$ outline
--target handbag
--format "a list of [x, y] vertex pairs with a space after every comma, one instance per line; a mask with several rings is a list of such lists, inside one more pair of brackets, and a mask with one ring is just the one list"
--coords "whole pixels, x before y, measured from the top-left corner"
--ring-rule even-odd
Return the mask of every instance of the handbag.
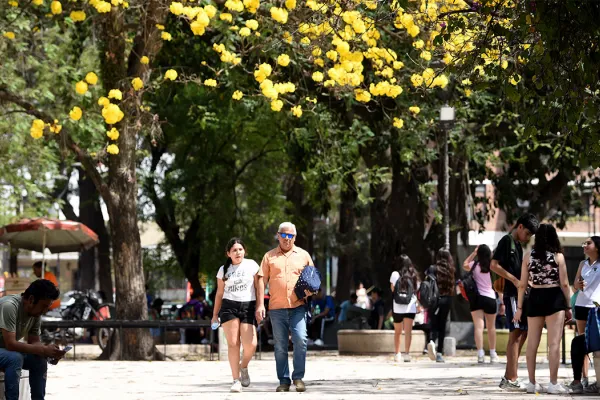
[[600, 351], [600, 319], [598, 318], [598, 314], [599, 308], [597, 307], [590, 310], [585, 330], [585, 335], [586, 345], [589, 353], [590, 352]]
[[307, 265], [301, 272], [298, 280], [294, 288], [294, 292], [299, 300], [305, 299], [307, 297], [305, 291], [307, 290], [312, 293], [315, 293], [319, 291], [321, 286], [321, 275], [318, 269], [311, 265]]

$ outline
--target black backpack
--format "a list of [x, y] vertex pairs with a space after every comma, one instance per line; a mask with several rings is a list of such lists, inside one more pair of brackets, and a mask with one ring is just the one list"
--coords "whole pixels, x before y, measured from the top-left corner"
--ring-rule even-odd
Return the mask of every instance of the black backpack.
[[401, 286], [401, 282], [402, 278], [399, 277], [394, 286], [394, 303], [405, 305], [410, 303], [414, 292], [412, 283], [409, 279], [407, 289], [402, 291]]
[[435, 268], [433, 268], [431, 273], [426, 274], [424, 281], [421, 284], [418, 291], [418, 298], [421, 305], [426, 308], [430, 310], [436, 310], [440, 295], [435, 273]]
[[469, 301], [475, 301], [478, 295], [478, 290], [473, 274], [473, 270], [477, 265], [476, 263], [471, 270], [465, 274], [461, 282]]

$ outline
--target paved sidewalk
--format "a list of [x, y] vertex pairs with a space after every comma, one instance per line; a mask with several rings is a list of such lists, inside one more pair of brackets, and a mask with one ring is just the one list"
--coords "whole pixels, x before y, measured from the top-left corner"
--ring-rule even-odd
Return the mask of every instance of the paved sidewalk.
[[[433, 399], [442, 396], [446, 399], [530, 399], [535, 397], [524, 393], [507, 393], [498, 388], [499, 379], [503, 374], [505, 365], [476, 364], [473, 357], [461, 357], [450, 359], [444, 364], [436, 364], [424, 356], [416, 358], [410, 363], [393, 363], [392, 357], [338, 356], [333, 353], [309, 353], [305, 381], [307, 385], [307, 393], [274, 393], [277, 384], [273, 354], [263, 354], [263, 360], [250, 363], [252, 385], [241, 394], [228, 393], [231, 382], [228, 362], [205, 361], [129, 362], [77, 361], [65, 361], [49, 368], [47, 399], [75, 400], [118, 399], [136, 400], [205, 398], [216, 399], [279, 399], [283, 398], [326, 399], [362, 399], [369, 398], [392, 399]], [[539, 364], [539, 382], [546, 386], [549, 381], [548, 364]], [[571, 380], [571, 367], [561, 366], [559, 373], [561, 381]], [[543, 399], [561, 398], [565, 399], [573, 396], [551, 396], [543, 393]], [[520, 366], [520, 375], [527, 376], [525, 366], [523, 362]], [[600, 398], [600, 396], [586, 396], [585, 398]]]

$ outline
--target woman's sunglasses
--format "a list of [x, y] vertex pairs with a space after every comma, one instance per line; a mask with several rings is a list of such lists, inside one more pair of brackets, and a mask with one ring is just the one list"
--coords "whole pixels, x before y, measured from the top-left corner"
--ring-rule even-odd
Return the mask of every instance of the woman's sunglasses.
[[295, 234], [292, 234], [279, 232], [279, 234], [282, 238], [287, 239], [293, 239], [295, 236]]

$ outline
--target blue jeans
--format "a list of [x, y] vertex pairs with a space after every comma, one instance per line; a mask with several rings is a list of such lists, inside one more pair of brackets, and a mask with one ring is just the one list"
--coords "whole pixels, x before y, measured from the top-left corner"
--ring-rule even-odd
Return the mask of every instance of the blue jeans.
[[0, 368], [5, 370], [5, 396], [6, 400], [19, 400], [19, 388], [21, 369], [29, 370], [29, 380], [32, 400], [44, 400], [45, 396], [47, 373], [47, 360], [40, 356], [29, 354], [24, 354], [0, 348]]
[[280, 384], [291, 384], [288, 361], [288, 343], [289, 333], [291, 332], [293, 347], [293, 369], [292, 380], [303, 379], [305, 371], [307, 344], [306, 306], [301, 306], [293, 309], [278, 309], [269, 311], [275, 345], [275, 355], [277, 374]]

